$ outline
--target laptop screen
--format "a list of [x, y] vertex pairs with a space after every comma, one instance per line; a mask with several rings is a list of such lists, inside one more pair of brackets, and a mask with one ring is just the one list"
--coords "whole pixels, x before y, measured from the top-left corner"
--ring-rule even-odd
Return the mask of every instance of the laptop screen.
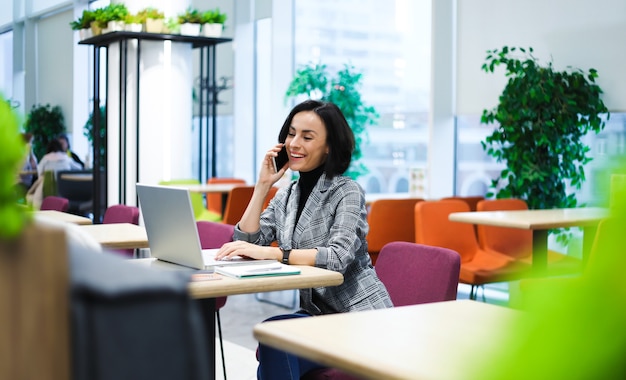
[[142, 216], [149, 242], [152, 257], [177, 264], [199, 269], [204, 269], [201, 247], [188, 189], [171, 186], [147, 185], [137, 183], [136, 187]]

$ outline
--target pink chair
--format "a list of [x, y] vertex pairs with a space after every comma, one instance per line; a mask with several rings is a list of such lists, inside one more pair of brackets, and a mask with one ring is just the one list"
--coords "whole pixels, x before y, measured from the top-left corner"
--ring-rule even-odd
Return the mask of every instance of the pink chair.
[[[113, 205], [108, 207], [105, 212], [102, 223], [104, 224], [125, 223], [129, 223], [137, 225], [139, 224], [139, 208], [135, 206], [121, 205]], [[131, 258], [134, 257], [134, 249], [128, 249], [124, 250], [117, 250], [115, 251]]]
[[[384, 245], [379, 254], [375, 268], [377, 275], [385, 285], [395, 306], [401, 306], [435, 302], [456, 300], [460, 267], [460, 254], [450, 249], [407, 242], [396, 241]], [[307, 373], [300, 379], [307, 380], [321, 380], [325, 379], [344, 380], [357, 380], [352, 376], [334, 368], [320, 368]]]
[[[207, 221], [196, 221], [198, 233], [202, 249], [218, 248], [228, 242], [232, 241], [234, 232], [234, 225], [220, 223]], [[219, 310], [225, 305], [227, 298], [226, 296], [222, 297], [216, 297], [215, 302], [216, 317], [217, 321], [223, 369], [224, 373], [224, 379], [226, 379], [226, 370], [224, 354], [224, 349], [222, 336], [221, 323]]]
[[139, 221], [139, 208], [134, 206], [121, 205], [117, 205], [109, 206], [105, 212], [102, 223], [104, 224], [117, 223], [129, 223], [133, 224], [138, 225]]
[[43, 200], [41, 205], [40, 210], [52, 210], [56, 211], [67, 212], [69, 205], [69, 201], [67, 198], [55, 196], [46, 196]]

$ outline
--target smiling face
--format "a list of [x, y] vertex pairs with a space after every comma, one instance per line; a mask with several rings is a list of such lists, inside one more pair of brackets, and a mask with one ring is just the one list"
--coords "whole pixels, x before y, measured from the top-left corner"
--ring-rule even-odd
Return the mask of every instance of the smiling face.
[[327, 133], [326, 128], [321, 119], [314, 111], [303, 111], [294, 115], [288, 134], [285, 141], [285, 145], [289, 156], [289, 166], [292, 171], [308, 172], [317, 168], [325, 162], [329, 150], [327, 142]]

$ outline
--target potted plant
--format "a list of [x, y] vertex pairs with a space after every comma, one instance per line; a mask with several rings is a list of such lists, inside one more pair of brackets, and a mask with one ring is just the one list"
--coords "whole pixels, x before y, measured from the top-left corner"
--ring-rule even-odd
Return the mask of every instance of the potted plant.
[[124, 19], [129, 12], [125, 4], [121, 3], [114, 3], [104, 7], [101, 14], [100, 25], [102, 28], [106, 28], [106, 32], [123, 31], [125, 28]]
[[137, 13], [145, 21], [144, 30], [149, 33], [162, 33], [164, 28], [164, 21], [165, 17], [163, 12], [157, 9], [152, 7], [147, 7]]
[[[484, 110], [480, 120], [483, 124], [496, 124], [496, 129], [481, 143], [484, 150], [498, 161], [506, 164], [499, 177], [493, 180], [487, 197], [506, 198], [512, 197], [524, 199], [531, 209], [569, 208], [578, 206], [575, 193], [568, 193], [569, 186], [579, 190], [585, 179], [584, 165], [592, 160], [588, 155], [589, 149], [581, 139], [590, 131], [597, 133], [604, 128], [603, 114], [610, 116], [601, 98], [602, 91], [595, 81], [598, 76], [597, 71], [592, 68], [586, 73], [579, 69], [556, 71], [550, 62], [546, 65], [541, 65], [531, 49], [505, 47], [487, 52], [486, 62], [481, 68], [490, 74], [500, 65], [504, 65], [509, 80], [499, 99], [499, 103], [493, 110]], [[568, 241], [568, 234], [559, 234], [556, 240], [562, 243]]]
[[200, 33], [202, 18], [202, 14], [196, 9], [190, 7], [183, 13], [178, 15], [178, 22], [180, 25], [180, 33], [183, 35], [199, 35]]
[[33, 105], [28, 115], [25, 127], [25, 132], [29, 132], [33, 134], [33, 142], [32, 146], [34, 154], [40, 160], [46, 152], [48, 143], [66, 130], [64, 122], [64, 117], [61, 108], [58, 106], [51, 107], [50, 103], [45, 105]]
[[366, 127], [376, 122], [378, 115], [374, 107], [368, 106], [363, 102], [360, 92], [362, 74], [354, 71], [354, 67], [346, 64], [343, 69], [337, 72], [336, 76], [330, 79], [326, 69], [326, 65], [314, 64], [308, 64], [299, 69], [291, 82], [286, 93], [287, 99], [296, 97], [300, 95], [334, 103], [340, 108], [352, 130], [355, 138], [355, 147], [352, 157], [352, 162], [345, 175], [355, 179], [368, 172], [367, 168], [360, 160], [362, 156], [361, 146], [367, 135]]
[[128, 13], [123, 19], [125, 26], [124, 30], [134, 32], [142, 32], [145, 19], [139, 14], [134, 14]]
[[71, 29], [79, 31], [79, 37], [81, 41], [92, 36], [91, 29], [91, 24], [95, 19], [95, 13], [90, 10], [84, 10], [81, 16], [77, 20], [70, 22]]
[[206, 37], [221, 37], [225, 22], [227, 18], [226, 14], [220, 12], [219, 8], [215, 8], [217, 9], [205, 11], [202, 15], [202, 35]]
[[[99, 157], [101, 158], [100, 165], [101, 165], [100, 170], [105, 170], [106, 154], [106, 128], [107, 124], [106, 117], [106, 106], [99, 106], [99, 117], [98, 121], [100, 129], [99, 136], [101, 143], [99, 149]], [[83, 127], [83, 135], [88, 139], [89, 143], [93, 146], [94, 135], [93, 132], [93, 111], [89, 116], [88, 120]]]
[[166, 19], [165, 23], [164, 28], [167, 33], [174, 34], [181, 34], [180, 29], [180, 25], [178, 21], [178, 17], [169, 17], [171, 18]]

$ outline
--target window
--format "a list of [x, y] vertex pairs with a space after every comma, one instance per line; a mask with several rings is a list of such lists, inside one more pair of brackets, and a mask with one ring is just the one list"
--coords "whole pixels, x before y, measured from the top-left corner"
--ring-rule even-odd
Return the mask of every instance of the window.
[[327, 64], [329, 73], [333, 74], [346, 64], [350, 64], [363, 74], [361, 93], [366, 105], [374, 106], [380, 117], [377, 125], [368, 127], [369, 137], [362, 147], [363, 161], [369, 172], [357, 180], [368, 193], [382, 193], [407, 192], [409, 187], [409, 171], [413, 168], [426, 168], [428, 132], [429, 85], [430, 77], [430, 1], [417, 1], [399, 0], [382, 3], [378, 1], [361, 1], [358, 5], [330, 0], [300, 0], [295, 3], [295, 61], [297, 66], [313, 63]]

